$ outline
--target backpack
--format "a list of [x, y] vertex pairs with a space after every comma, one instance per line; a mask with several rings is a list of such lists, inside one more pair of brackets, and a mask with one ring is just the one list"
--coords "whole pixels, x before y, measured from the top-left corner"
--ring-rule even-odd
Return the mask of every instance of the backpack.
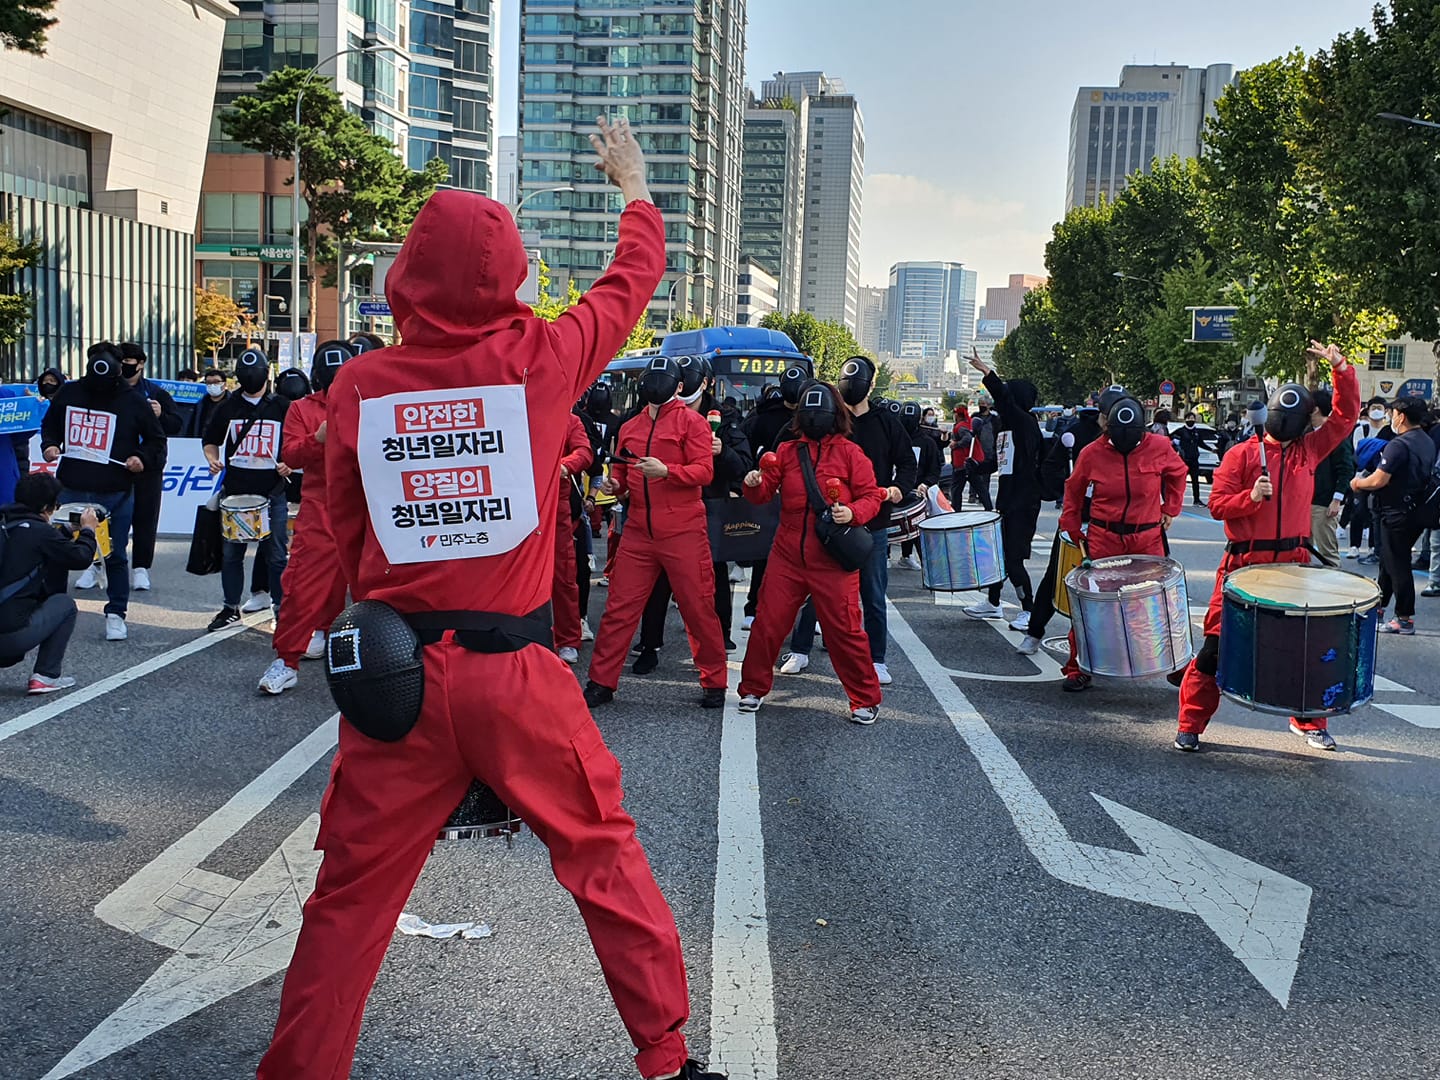
[[1413, 503], [1410, 516], [1413, 524], [1427, 530], [1440, 528], [1440, 458], [1437, 458], [1413, 498]]

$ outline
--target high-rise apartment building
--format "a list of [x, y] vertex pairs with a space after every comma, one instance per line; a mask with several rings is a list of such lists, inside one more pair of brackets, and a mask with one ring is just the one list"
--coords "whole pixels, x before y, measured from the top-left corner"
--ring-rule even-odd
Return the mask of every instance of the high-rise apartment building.
[[860, 248], [865, 147], [863, 117], [857, 100], [845, 91], [843, 83], [820, 72], [779, 73], [762, 84], [762, 98], [767, 101], [807, 100], [806, 135], [803, 194], [804, 209], [800, 291], [801, 309], [821, 319], [841, 323], [854, 332], [859, 324]]
[[886, 351], [901, 359], [926, 360], [944, 356], [951, 351], [967, 352], [974, 338], [978, 274], [959, 263], [941, 262], [905, 262], [891, 268], [888, 295]]
[[[217, 0], [133, 0], [118, 18], [113, 0], [65, 0], [42, 56], [0, 48], [0, 220], [43, 249], [38, 264], [15, 275], [14, 287], [30, 296], [34, 310], [13, 350], [2, 347], [4, 382], [31, 381], [47, 366], [56, 365], [74, 377], [82, 372], [88, 345], [101, 340], [138, 341], [149, 354], [151, 374], [165, 377], [193, 364], [194, 226], [200, 196], [210, 109], [208, 97], [194, 92], [213, 81], [227, 18], [237, 14], [233, 4]], [[139, 70], [125, 70], [124, 58], [164, 58]]]
[[779, 282], [779, 304], [787, 312], [800, 311], [806, 131], [808, 126], [808, 97], [789, 102], [752, 100], [745, 114], [743, 138], [742, 188], [740, 253], [767, 269]]
[[763, 266], [747, 256], [742, 256], [739, 269], [736, 325], [747, 326], [759, 326], [764, 317], [779, 310], [779, 280]]
[[889, 352], [886, 339], [886, 329], [888, 310], [888, 289], [861, 285], [859, 292], [859, 328], [855, 335], [862, 350], [873, 358], [878, 358], [882, 352]]
[[[270, 0], [235, 0], [236, 14], [227, 22], [216, 91], [198, 237], [199, 277], [205, 285], [231, 295], [241, 307], [259, 315], [269, 333], [289, 334], [293, 314], [290, 310], [291, 163], [256, 154], [226, 138], [219, 117], [235, 99], [253, 90], [265, 76], [284, 67], [322, 68], [316, 80], [330, 84], [375, 133], [393, 142], [400, 158], [417, 171], [438, 156], [451, 168], [449, 186], [489, 194], [495, 190], [494, 99], [496, 80], [491, 0], [320, 0], [310, 3], [277, 4]], [[300, 328], [328, 335], [338, 331], [338, 299], [334, 290], [321, 290], [317, 318], [311, 320], [303, 285], [310, 272], [302, 266]], [[359, 48], [382, 45], [388, 50], [361, 54]], [[340, 50], [356, 50], [333, 60]]]
[[991, 287], [986, 290], [986, 300], [981, 310], [981, 319], [993, 321], [1004, 321], [1006, 328], [1005, 337], [1019, 326], [1020, 313], [1024, 298], [1028, 293], [1046, 284], [1048, 279], [1041, 276], [1022, 274], [1010, 274], [1006, 287]]
[[1201, 156], [1205, 120], [1214, 114], [1215, 102], [1235, 78], [1232, 65], [1218, 64], [1201, 69], [1174, 65], [1123, 67], [1118, 87], [1080, 87], [1072, 113], [1066, 197], [1067, 210], [1077, 205], [1097, 206], [1102, 196], [1110, 201], [1126, 187], [1127, 177], [1136, 171], [1148, 173], [1154, 160], [1175, 155], [1187, 159]]
[[628, 114], [648, 155], [650, 190], [666, 221], [668, 268], [651, 310], [656, 323], [689, 314], [725, 323], [735, 320], [740, 240], [742, 137], [745, 106], [743, 75], [745, 0], [658, 0], [597, 4], [592, 0], [521, 0], [520, 194], [527, 198], [525, 224], [540, 233], [539, 249], [558, 288], [573, 279], [583, 290], [602, 273], [614, 245], [621, 196], [591, 167], [594, 159], [588, 140], [596, 115]]
[[494, 198], [505, 205], [513, 207], [517, 205], [519, 198], [519, 141], [518, 136], [501, 136], [498, 140], [497, 165], [497, 178]]

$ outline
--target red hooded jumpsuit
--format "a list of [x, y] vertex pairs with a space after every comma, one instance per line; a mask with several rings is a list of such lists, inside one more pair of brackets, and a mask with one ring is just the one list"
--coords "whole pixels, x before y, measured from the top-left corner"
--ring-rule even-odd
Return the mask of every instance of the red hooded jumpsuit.
[[[785, 441], [775, 448], [779, 469], [763, 471], [760, 487], [744, 487], [745, 498], [762, 506], [781, 493], [781, 516], [769, 558], [741, 674], [739, 693], [764, 698], [773, 687], [775, 661], [807, 597], [812, 598], [833, 666], [848, 695], [852, 710], [880, 705], [882, 695], [861, 613], [858, 572], [843, 570], [823, 548], [815, 534], [815, 514], [810, 505], [798, 455], [801, 449], [814, 456], [816, 443], [808, 438]], [[887, 495], [876, 483], [873, 466], [861, 447], [846, 436], [830, 435], [822, 440], [815, 474], [823, 495], [852, 508], [855, 526], [865, 526], [880, 509]], [[838, 500], [827, 489], [835, 482]]]
[[305, 470], [302, 497], [288, 564], [282, 578], [284, 597], [273, 640], [274, 653], [289, 667], [296, 670], [315, 630], [327, 630], [344, 608], [347, 588], [328, 519], [324, 445], [315, 438], [317, 430], [326, 419], [328, 401], [325, 391], [317, 391], [293, 403], [286, 414], [282, 436], [282, 457], [292, 468]]
[[[1161, 516], [1174, 517], [1181, 513], [1188, 469], [1168, 438], [1150, 432], [1130, 454], [1121, 454], [1105, 435], [1081, 449], [1066, 485], [1060, 529], [1075, 539], [1081, 535], [1082, 509], [1089, 494], [1090, 516], [1085, 546], [1092, 560], [1127, 555], [1164, 556]], [[1069, 634], [1069, 657], [1062, 671], [1068, 678], [1082, 673], [1077, 661], [1074, 629]]]
[[[724, 688], [729, 684], [725, 643], [714, 606], [714, 574], [702, 488], [713, 480], [712, 433], [706, 419], [677, 399], [670, 400], [652, 417], [648, 406], [621, 428], [609, 476], [620, 486], [617, 495], [629, 494], [629, 505], [589, 671], [590, 681], [614, 691], [645, 606], [662, 570], [667, 574], [690, 640], [691, 649], [704, 689]], [[639, 468], [622, 460], [626, 449], [637, 458], [654, 457], [667, 465], [669, 474], [656, 480], [645, 477]]]
[[[1332, 373], [1335, 390], [1333, 410], [1325, 424], [1284, 448], [1266, 434], [1228, 449], [1213, 477], [1209, 507], [1213, 517], [1224, 522], [1228, 550], [1217, 571], [1215, 586], [1204, 622], [1205, 646], [1187, 669], [1180, 689], [1179, 732], [1202, 734], [1221, 701], [1215, 674], [1225, 578], [1231, 571], [1256, 563], [1309, 563], [1309, 551], [1297, 543], [1311, 535], [1310, 503], [1313, 494], [1315, 469], [1351, 433], [1359, 413], [1359, 388], [1355, 370], [1347, 364]], [[1273, 488], [1273, 498], [1256, 503], [1250, 495], [1260, 475], [1260, 438], [1265, 440], [1265, 457]], [[1288, 550], [1229, 551], [1229, 545], [1257, 543], [1273, 547], [1284, 545]], [[1303, 731], [1327, 728], [1325, 718], [1294, 721]]]
[[[416, 218], [389, 278], [389, 298], [404, 345], [361, 356], [340, 369], [331, 388], [326, 460], [330, 519], [342, 568], [356, 599], [380, 599], [403, 613], [462, 610], [524, 616], [549, 602], [556, 546], [558, 476], [570, 405], [595, 380], [640, 318], [661, 280], [666, 261], [662, 217], [651, 203], [631, 203], [622, 216], [614, 262], [579, 304], [548, 324], [515, 298], [528, 270], [525, 252], [510, 213], [500, 204], [471, 193], [443, 190], [432, 197]], [[366, 999], [404, 904], [444, 822], [477, 776], [519, 813], [549, 849], [555, 878], [574, 895], [645, 1077], [676, 1070], [684, 1065], [688, 991], [678, 932], [622, 805], [621, 775], [568, 667], [540, 645], [495, 655], [468, 651], [448, 635], [425, 649], [424, 705], [416, 726], [399, 743], [374, 742], [347, 723], [340, 724], [340, 756], [323, 809], [318, 846], [326, 852], [286, 979], [274, 1040], [258, 1071], [264, 1080], [336, 1080], [349, 1074]], [[501, 554], [471, 556], [468, 541], [430, 548], [425, 528], [409, 530], [409, 545], [431, 552], [420, 561], [391, 561], [379, 535], [395, 538], [401, 516], [420, 515], [409, 500], [412, 480], [376, 463], [381, 440], [358, 441], [364, 400], [368, 425], [386, 423], [389, 395], [427, 392], [454, 400], [404, 417], [414, 428], [396, 446], [406, 464], [429, 455], [429, 470], [441, 471], [459, 447], [489, 446], [490, 475], [510, 478], [508, 509], [484, 498], [487, 537], [505, 536], [506, 521], [534, 522], [533, 530]], [[502, 401], [511, 421], [523, 405], [529, 421], [508, 424], [506, 448], [528, 437], [530, 453], [508, 457], [474, 419]], [[359, 454], [378, 492], [405, 491], [372, 519]], [[453, 513], [455, 504], [431, 501], [435, 513]], [[388, 422], [401, 426], [399, 405]]]
[[571, 516], [571, 494], [577, 481], [584, 483], [584, 472], [594, 462], [594, 453], [583, 423], [571, 412], [561, 464], [568, 472], [560, 481], [556, 523], [557, 527], [552, 602], [556, 648], [580, 648], [582, 635], [574, 533], [576, 522]]

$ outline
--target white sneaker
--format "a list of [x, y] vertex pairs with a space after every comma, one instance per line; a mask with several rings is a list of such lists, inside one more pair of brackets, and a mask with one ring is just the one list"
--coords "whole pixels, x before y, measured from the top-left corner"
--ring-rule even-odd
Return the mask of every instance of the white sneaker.
[[922, 565], [918, 555], [912, 554], [904, 559], [903, 564], [908, 569], [916, 571], [922, 570]]
[[576, 665], [579, 661], [579, 654], [578, 650], [572, 647], [560, 647], [558, 650], [558, 655], [561, 660], [570, 665]]
[[122, 641], [128, 639], [128, 630], [124, 617], [110, 612], [106, 617], [105, 637], [107, 641]]
[[1024, 632], [1028, 629], [1030, 614], [1029, 612], [1022, 611], [1011, 621], [1009, 625], [1011, 629], [1017, 632]]
[[762, 703], [763, 699], [754, 695], [746, 695], [740, 698], [738, 706], [739, 711], [744, 712], [754, 712], [758, 711]]
[[326, 632], [316, 630], [313, 635], [301, 659], [310, 660], [319, 660], [324, 658], [326, 653]]
[[873, 666], [880, 685], [885, 686], [889, 685], [894, 681], [885, 663], [875, 663]]
[[1351, 546], [1345, 556], [1345, 558], [1354, 560], [1358, 558], [1359, 554], [1359, 550], [1357, 547]]
[[76, 583], [76, 588], [84, 590], [93, 588], [97, 585], [98, 579], [98, 573], [94, 564], [82, 572]]
[[608, 576], [602, 576], [594, 582], [597, 588], [608, 588], [610, 582]]
[[251, 597], [241, 605], [240, 610], [242, 614], [250, 614], [265, 610], [271, 606], [271, 601], [268, 593], [264, 592], [251, 593]]
[[133, 573], [132, 588], [135, 591], [149, 591], [151, 588], [151, 581], [148, 568], [136, 568]]
[[745, 569], [738, 564], [731, 564], [729, 571], [729, 579], [732, 584], [743, 583], [745, 580]]
[[582, 642], [592, 642], [596, 639], [594, 633], [587, 619], [582, 619], [581, 630], [581, 636]]
[[1002, 609], [998, 606], [983, 600], [962, 609], [964, 614], [973, 618], [986, 619], [999, 617], [1003, 614]]
[[1025, 655], [1035, 655], [1040, 649], [1042, 644], [1041, 639], [1036, 637], [1027, 635], [1016, 647], [1018, 653]]
[[742, 619], [741, 630], [748, 633], [752, 628], [754, 621], [754, 616], [745, 615]]
[[857, 724], [866, 726], [873, 725], [876, 721], [879, 711], [879, 707], [863, 707], [858, 709], [852, 710], [851, 717], [852, 722]]
[[49, 677], [37, 674], [32, 674], [27, 691], [27, 695], [42, 695], [62, 691], [76, 686], [76, 679], [68, 676]]
[[784, 657], [779, 670], [781, 674], [793, 675], [801, 673], [808, 668], [810, 660], [808, 654], [790, 653]]
[[259, 689], [271, 695], [278, 695], [298, 684], [298, 672], [294, 669], [287, 666], [283, 660], [277, 658], [272, 663], [259, 681]]

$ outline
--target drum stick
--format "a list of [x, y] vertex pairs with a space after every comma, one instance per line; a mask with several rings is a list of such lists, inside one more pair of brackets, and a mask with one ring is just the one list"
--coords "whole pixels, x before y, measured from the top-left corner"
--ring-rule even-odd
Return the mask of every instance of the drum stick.
[[[1260, 472], [1262, 478], [1269, 479], [1269, 475], [1266, 451], [1262, 435], [1259, 442], [1259, 452]], [[1264, 500], [1269, 501], [1271, 497], [1268, 493]]]

